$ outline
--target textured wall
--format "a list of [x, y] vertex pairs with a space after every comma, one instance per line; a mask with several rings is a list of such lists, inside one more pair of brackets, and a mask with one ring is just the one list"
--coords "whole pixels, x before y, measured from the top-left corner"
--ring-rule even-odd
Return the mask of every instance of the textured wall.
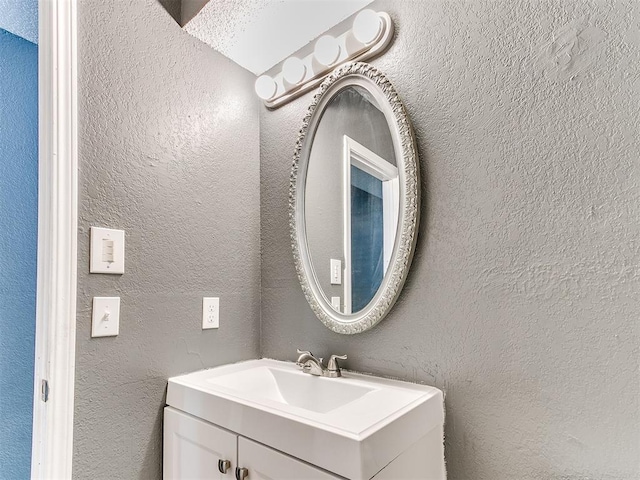
[[0, 419], [0, 479], [29, 478], [31, 458], [32, 409], [35, 327], [37, 226], [38, 126], [38, 54], [36, 45], [0, 29]]
[[180, 5], [180, 18], [179, 23], [184, 26], [187, 23], [197, 15], [208, 2], [210, 0], [173, 0], [175, 1], [179, 1]]
[[[258, 105], [253, 92], [253, 76], [185, 33], [156, 0], [105, 1], [82, 0], [79, 4], [79, 145], [80, 165], [78, 299], [74, 450], [74, 477], [80, 479], [161, 479], [161, 412], [168, 376], [258, 356], [260, 262], [259, 253], [259, 160]], [[89, 227], [93, 225], [126, 229], [126, 273], [121, 276], [89, 274]], [[120, 336], [91, 340], [90, 314], [92, 296], [121, 296]], [[203, 296], [220, 296], [221, 329], [201, 331], [201, 304]]]
[[0, 29], [4, 29], [33, 43], [38, 43], [38, 0], [0, 0]]
[[405, 102], [417, 133], [422, 172], [423, 204], [416, 256], [405, 288], [389, 317], [373, 330], [356, 336], [343, 336], [330, 332], [314, 317], [297, 282], [288, 237], [288, 184], [293, 148], [311, 93], [277, 110], [261, 113], [262, 350], [265, 357], [293, 360], [297, 346], [326, 357], [331, 353], [349, 353], [347, 367], [432, 384], [446, 391], [446, 456], [451, 480], [576, 479], [631, 479], [640, 477], [639, 331], [640, 291], [640, 196], [638, 163], [640, 120], [640, 9], [635, 1], [513, 0], [463, 2], [459, 1], [385, 1], [373, 4], [393, 16], [398, 34], [388, 53], [372, 62], [386, 73]]

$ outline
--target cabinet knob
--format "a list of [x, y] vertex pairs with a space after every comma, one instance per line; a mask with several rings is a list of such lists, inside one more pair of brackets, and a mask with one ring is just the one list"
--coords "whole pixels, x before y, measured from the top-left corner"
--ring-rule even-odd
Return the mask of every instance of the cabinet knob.
[[243, 480], [247, 478], [249, 474], [248, 470], [249, 469], [236, 467], [235, 473], [236, 479], [237, 480]]
[[218, 459], [218, 469], [220, 473], [226, 474], [232, 463], [228, 460], [224, 460], [220, 459], [219, 461]]

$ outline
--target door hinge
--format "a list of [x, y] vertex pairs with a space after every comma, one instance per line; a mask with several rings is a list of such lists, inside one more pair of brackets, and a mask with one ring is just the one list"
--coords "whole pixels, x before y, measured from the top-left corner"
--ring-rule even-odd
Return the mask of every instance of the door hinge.
[[43, 402], [47, 402], [49, 397], [49, 388], [48, 381], [44, 378], [41, 382], [41, 398]]

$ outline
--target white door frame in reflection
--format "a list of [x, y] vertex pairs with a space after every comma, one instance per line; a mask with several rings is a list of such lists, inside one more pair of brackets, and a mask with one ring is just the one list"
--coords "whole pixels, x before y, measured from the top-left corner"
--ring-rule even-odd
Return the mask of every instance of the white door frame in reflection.
[[[344, 290], [344, 314], [352, 314], [352, 283], [351, 252], [352, 246], [351, 233], [351, 165], [382, 181], [383, 197], [383, 275], [385, 275], [392, 256], [397, 229], [399, 210], [399, 179], [397, 167], [348, 136], [343, 135], [343, 169], [344, 255], [344, 274], [343, 278]], [[389, 225], [395, 225], [395, 228], [384, 228]]]

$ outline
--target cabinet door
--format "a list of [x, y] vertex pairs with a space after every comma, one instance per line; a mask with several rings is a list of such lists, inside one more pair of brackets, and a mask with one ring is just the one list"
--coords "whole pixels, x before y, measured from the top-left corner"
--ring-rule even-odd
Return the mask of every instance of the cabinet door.
[[239, 437], [238, 446], [238, 468], [247, 468], [248, 472], [247, 480], [339, 480], [343, 478], [336, 476], [282, 453], [242, 437]]
[[[163, 480], [209, 480], [213, 479], [228, 480], [233, 479], [237, 456], [237, 436], [233, 434], [167, 406], [164, 411]], [[225, 475], [219, 471], [219, 460], [227, 460], [231, 463]]]

